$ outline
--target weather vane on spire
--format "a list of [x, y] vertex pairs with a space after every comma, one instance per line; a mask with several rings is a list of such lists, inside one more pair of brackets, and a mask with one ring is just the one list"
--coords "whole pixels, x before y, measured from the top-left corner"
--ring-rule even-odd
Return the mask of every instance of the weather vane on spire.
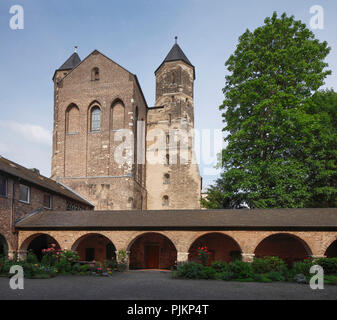
[[78, 46], [76, 44], [74, 47], [74, 52], [77, 53]]
[[178, 37], [176, 35], [175, 37], [175, 44], [177, 44], [177, 41]]

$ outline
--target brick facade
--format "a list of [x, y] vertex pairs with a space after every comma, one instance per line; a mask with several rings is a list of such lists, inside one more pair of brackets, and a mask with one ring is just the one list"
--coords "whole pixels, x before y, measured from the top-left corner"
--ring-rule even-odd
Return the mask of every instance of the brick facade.
[[[182, 61], [175, 61], [171, 62], [165, 62], [156, 72], [156, 105], [163, 107], [150, 109], [148, 113], [147, 126], [147, 131], [154, 130], [159, 130], [164, 133], [163, 142], [156, 145], [153, 138], [147, 142], [147, 158], [154, 154], [156, 147], [160, 157], [165, 159], [159, 164], [155, 164], [147, 163], [146, 183], [148, 192], [147, 199], [147, 205], [148, 209], [158, 210], [165, 209], [196, 209], [200, 208], [201, 187], [201, 180], [194, 152], [193, 130], [194, 126], [194, 105], [193, 98], [194, 76], [194, 68]], [[168, 154], [168, 164], [165, 158]], [[177, 135], [171, 134], [177, 131]], [[168, 197], [165, 204], [165, 197]]]
[[[115, 141], [119, 129], [130, 129], [135, 137], [136, 118], [146, 121], [146, 104], [135, 76], [102, 54], [95, 50], [74, 69], [70, 73], [63, 71], [56, 71], [54, 78], [54, 122], [52, 168], [52, 178], [69, 186], [94, 204], [96, 210], [115, 210], [132, 208], [137, 209], [146, 209], [145, 169], [132, 163], [118, 164], [114, 158], [115, 149], [120, 145], [122, 141]], [[91, 128], [93, 108], [100, 108], [100, 126], [98, 131]], [[91, 73], [96, 68], [99, 74], [93, 78]]]
[[[7, 183], [7, 196], [0, 196], [0, 233], [4, 238], [6, 248], [11, 256], [17, 249], [17, 239], [18, 233], [14, 227], [15, 221], [16, 221], [38, 209], [46, 208], [44, 204], [44, 196], [46, 195], [51, 196], [51, 206], [50, 210], [63, 211], [67, 210], [69, 203], [85, 210], [89, 210], [91, 206], [85, 204], [58, 194], [50, 190], [41, 188], [32, 184], [29, 182], [0, 172], [0, 175], [6, 177]], [[19, 192], [20, 184], [29, 187], [29, 203], [26, 203], [19, 200]]]
[[[149, 231], [104, 231], [100, 230], [86, 231], [65, 230], [61, 231], [25, 231], [21, 230], [19, 234], [19, 247], [23, 255], [34, 237], [42, 233], [48, 234], [55, 239], [62, 249], [72, 249], [81, 237], [90, 234], [99, 234], [109, 239], [117, 250], [125, 250], [130, 253], [130, 260], [135, 264], [143, 262], [143, 257], [144, 243], [149, 242], [153, 244], [157, 243], [161, 249], [161, 256], [164, 261], [171, 261], [172, 255], [172, 251], [169, 244], [172, 243], [177, 254], [177, 261], [182, 262], [186, 261], [193, 256], [194, 243], [200, 243], [210, 247], [214, 252], [216, 259], [230, 260], [228, 254], [231, 251], [240, 251], [242, 255], [243, 260], [251, 261], [256, 254], [260, 255], [259, 246], [271, 236], [280, 234], [285, 237], [275, 245], [279, 247], [283, 246], [287, 240], [290, 244], [296, 244], [300, 250], [305, 250], [306, 257], [312, 256], [317, 257], [325, 256], [326, 252], [330, 245], [337, 241], [337, 236], [335, 231], [250, 231], [246, 230], [238, 231], [216, 231], [208, 232], [180, 230], [174, 231], [151, 231], [152, 236], [148, 237]], [[297, 254], [296, 250], [291, 251], [291, 248], [287, 247], [284, 258], [297, 258]], [[265, 247], [263, 255], [270, 255], [274, 252], [272, 248]], [[145, 236], [142, 241], [138, 241], [143, 235]], [[164, 267], [168, 266], [165, 262]], [[220, 242], [216, 240], [220, 238]], [[295, 243], [292, 239], [296, 239]]]
[[[201, 180], [198, 167], [194, 160], [193, 141], [187, 146], [172, 146], [164, 142], [158, 148], [163, 155], [160, 163], [153, 165], [138, 158], [145, 153], [145, 139], [149, 140], [147, 147], [151, 147], [153, 138], [147, 136], [139, 128], [138, 121], [142, 121], [146, 132], [152, 129], [162, 130], [166, 136], [170, 130], [185, 130], [188, 135], [192, 134], [194, 125], [193, 96], [194, 68], [182, 61], [164, 62], [156, 72], [156, 105], [161, 107], [148, 109], [136, 77], [125, 69], [95, 50], [72, 70], [57, 70], [54, 77], [54, 123], [52, 169], [52, 178], [64, 183], [93, 203], [96, 210], [155, 209], [200, 208], [200, 200]], [[122, 128], [133, 131], [133, 142], [127, 151], [134, 152], [132, 161], [122, 165], [115, 161], [115, 151], [122, 143], [115, 138]], [[165, 164], [166, 153], [172, 158], [176, 154], [180, 155], [186, 151], [188, 163]], [[92, 125], [93, 113], [96, 108], [100, 110], [100, 123], [99, 130], [93, 130]], [[164, 175], [169, 175], [168, 183], [164, 182]], [[164, 196], [168, 199], [167, 204], [163, 204]]]

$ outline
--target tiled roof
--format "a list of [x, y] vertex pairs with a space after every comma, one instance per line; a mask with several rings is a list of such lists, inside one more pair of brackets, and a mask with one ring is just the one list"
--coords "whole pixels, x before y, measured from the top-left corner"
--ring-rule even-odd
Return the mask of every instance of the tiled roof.
[[66, 61], [58, 70], [67, 70], [75, 68], [81, 61], [80, 57], [79, 56], [75, 51]]
[[186, 56], [180, 47], [177, 43], [175, 43], [164, 60], [156, 70], [155, 73], [156, 73], [165, 62], [178, 61], [182, 61], [193, 67], [194, 79], [195, 77], [195, 68]]
[[71, 199], [90, 206], [94, 206], [91, 203], [76, 193], [72, 191], [69, 187], [66, 187], [52, 179], [46, 177], [33, 170], [26, 168], [18, 164], [0, 156], [0, 172], [3, 172], [21, 179], [25, 181], [60, 195], [67, 197]]
[[41, 228], [70, 229], [74, 228], [79, 229], [89, 228], [94, 229], [156, 229], [160, 228], [167, 229], [222, 229], [226, 228], [247, 229], [271, 228], [282, 229], [330, 229], [337, 230], [337, 208], [325, 208], [315, 209], [312, 208], [308, 209], [259, 209], [251, 210], [247, 209], [231, 210], [149, 210], [141, 211], [137, 210], [129, 211], [69, 211], [63, 212], [55, 211], [51, 212], [47, 211], [42, 211], [23, 219], [16, 224], [16, 227], [20, 229]]

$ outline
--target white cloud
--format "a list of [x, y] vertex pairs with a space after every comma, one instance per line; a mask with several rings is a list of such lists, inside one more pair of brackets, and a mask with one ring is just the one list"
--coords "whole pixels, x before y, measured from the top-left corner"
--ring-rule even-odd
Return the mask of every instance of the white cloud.
[[26, 139], [33, 142], [44, 144], [51, 146], [52, 142], [52, 135], [50, 131], [41, 126], [32, 124], [24, 124], [13, 121], [0, 121], [0, 126], [2, 126], [8, 128], [13, 131], [20, 134], [21, 135]]

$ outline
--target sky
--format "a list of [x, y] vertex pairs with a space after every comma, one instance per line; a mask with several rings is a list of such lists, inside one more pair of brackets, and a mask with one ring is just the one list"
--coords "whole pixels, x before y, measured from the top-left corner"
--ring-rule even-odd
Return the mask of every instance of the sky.
[[[174, 43], [174, 37], [178, 35], [178, 43], [196, 69], [195, 93], [195, 128], [200, 129], [221, 130], [224, 126], [219, 108], [222, 103], [226, 73], [225, 62], [234, 51], [239, 37], [247, 28], [251, 31], [264, 24], [264, 19], [275, 11], [279, 14], [285, 12], [310, 26], [310, 21], [313, 15], [309, 9], [315, 5], [320, 5], [324, 11], [323, 29], [312, 30], [318, 39], [327, 41], [332, 49], [327, 59], [332, 75], [327, 78], [325, 87], [337, 89], [337, 0], [238, 0], [232, 1], [222, 0], [80, 0], [0, 0], [0, 36], [1, 42], [0, 59], [1, 63], [0, 90], [0, 155], [30, 168], [39, 168], [43, 175], [50, 176], [53, 116], [53, 73], [73, 52], [74, 45], [79, 46], [78, 53], [82, 59], [96, 49], [127, 69], [137, 75], [149, 107], [155, 105], [155, 79], [154, 72], [161, 63]], [[11, 30], [9, 22], [13, 16], [9, 9], [14, 5], [21, 5], [24, 11], [24, 29]], [[212, 170], [212, 164], [202, 164], [199, 169], [206, 185], [212, 183], [219, 172]]]

